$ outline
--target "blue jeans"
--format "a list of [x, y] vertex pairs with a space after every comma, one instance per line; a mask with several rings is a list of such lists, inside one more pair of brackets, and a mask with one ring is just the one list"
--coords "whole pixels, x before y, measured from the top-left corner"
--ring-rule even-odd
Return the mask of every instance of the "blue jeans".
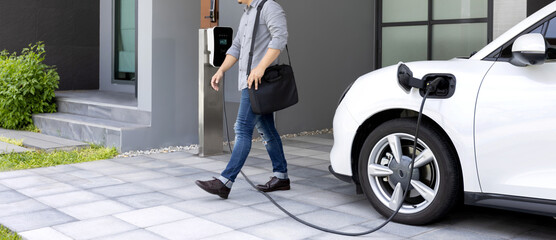
[[236, 122], [234, 127], [235, 133], [235, 143], [230, 160], [226, 168], [221, 174], [222, 177], [234, 182], [245, 162], [251, 149], [253, 130], [255, 126], [262, 137], [273, 166], [273, 172], [283, 178], [287, 178], [287, 163], [284, 155], [282, 143], [279, 135], [275, 127], [274, 118], [272, 113], [268, 114], [260, 115], [255, 114], [251, 109], [251, 105], [249, 97], [248, 88], [242, 90], [241, 99]]

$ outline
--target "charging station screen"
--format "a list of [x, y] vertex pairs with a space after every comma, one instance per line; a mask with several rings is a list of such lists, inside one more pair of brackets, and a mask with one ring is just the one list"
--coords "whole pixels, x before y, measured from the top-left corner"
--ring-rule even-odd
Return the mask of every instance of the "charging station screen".
[[227, 41], [228, 43], [227, 39], [220, 39], [219, 44], [224, 46], [227, 45]]

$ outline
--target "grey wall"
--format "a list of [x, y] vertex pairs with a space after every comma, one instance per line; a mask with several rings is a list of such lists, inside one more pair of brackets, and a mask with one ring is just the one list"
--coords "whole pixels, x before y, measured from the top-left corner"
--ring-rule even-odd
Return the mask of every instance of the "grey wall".
[[[374, 65], [374, 55], [375, 1], [363, 0], [350, 0], [348, 4], [330, 0], [299, 0], [295, 1], [277, 0], [286, 11], [289, 31], [289, 48], [299, 93], [299, 103], [293, 107], [280, 111], [276, 115], [276, 123], [280, 134], [293, 133], [332, 127], [333, 116], [340, 96], [347, 86], [359, 76], [372, 70]], [[226, 73], [226, 96], [229, 126], [233, 138], [233, 123], [237, 115], [237, 103], [239, 99], [239, 93], [237, 89], [237, 66]], [[243, 5], [238, 5], [236, 1], [220, 0], [220, 26], [232, 26], [236, 32], [240, 17], [243, 12]], [[283, 62], [288, 60], [283, 56]]]
[[0, 36], [0, 50], [5, 49], [11, 52], [19, 52], [30, 44], [39, 41], [44, 41], [47, 53], [45, 64], [56, 65], [60, 76], [60, 90], [85, 89], [98, 89], [99, 63], [99, 0], [0, 0], [0, 7], [2, 11], [0, 18], [1, 31]]
[[198, 143], [198, 80], [198, 34], [200, 14], [200, 1], [169, 0], [152, 0], [152, 89], [145, 89], [152, 91], [152, 111], [151, 130], [148, 134], [138, 132], [136, 136], [131, 135], [129, 140], [134, 141], [145, 147], [154, 147], [184, 145]]

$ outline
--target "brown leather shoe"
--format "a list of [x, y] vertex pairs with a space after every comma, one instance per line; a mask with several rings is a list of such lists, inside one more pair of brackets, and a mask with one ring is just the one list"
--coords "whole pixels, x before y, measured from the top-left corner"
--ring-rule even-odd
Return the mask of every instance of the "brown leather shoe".
[[290, 180], [288, 179], [280, 179], [274, 176], [264, 185], [260, 185], [260, 184], [256, 186], [258, 190], [265, 192], [270, 192], [278, 190], [290, 190]]
[[225, 186], [219, 179], [215, 178], [212, 180], [206, 181], [202, 181], [198, 180], [195, 182], [197, 186], [209, 193], [217, 195], [224, 199], [227, 199], [231, 189]]

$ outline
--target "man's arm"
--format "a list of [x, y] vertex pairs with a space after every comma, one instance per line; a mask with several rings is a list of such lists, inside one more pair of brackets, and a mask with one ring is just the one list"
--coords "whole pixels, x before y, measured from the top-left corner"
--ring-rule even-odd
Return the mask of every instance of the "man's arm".
[[271, 64], [279, 57], [281, 51], [279, 49], [269, 48], [268, 49], [263, 58], [257, 66], [251, 72], [248, 78], [247, 85], [248, 83], [248, 86], [249, 90], [254, 82], [255, 88], [255, 90], [258, 90], [258, 86], [261, 82], [261, 79], [266, 69]]
[[214, 90], [219, 91], [219, 82], [223, 79], [224, 73], [232, 67], [238, 60], [237, 58], [232, 55], [228, 54], [227, 54], [225, 59], [221, 66], [213, 76], [211, 80], [211, 85]]

